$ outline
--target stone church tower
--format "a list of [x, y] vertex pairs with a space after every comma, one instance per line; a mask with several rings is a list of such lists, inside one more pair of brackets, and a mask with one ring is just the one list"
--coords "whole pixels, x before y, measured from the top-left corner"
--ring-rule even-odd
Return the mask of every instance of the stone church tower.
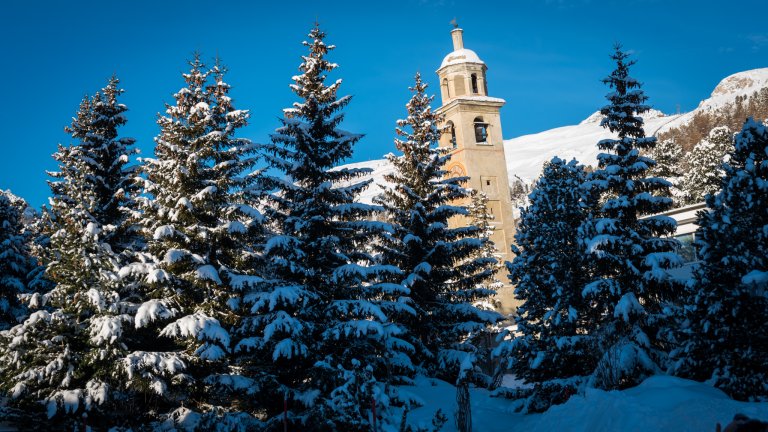
[[[446, 131], [441, 138], [439, 146], [450, 149], [452, 156], [446, 167], [451, 176], [470, 176], [467, 187], [487, 193], [489, 211], [493, 214], [495, 229], [492, 238], [504, 261], [513, 259], [510, 250], [515, 230], [500, 118], [500, 109], [506, 102], [502, 99], [488, 96], [486, 73], [487, 67], [474, 51], [464, 48], [462, 28], [454, 28], [451, 33], [454, 50], [446, 56], [437, 72], [440, 82], [442, 105], [437, 111], [444, 115]], [[506, 285], [499, 292], [498, 299], [501, 303], [501, 313], [512, 313], [515, 305], [512, 289], [508, 282], [507, 271], [504, 267], [497, 276]], [[456, 220], [455, 224], [466, 224], [467, 220]]]

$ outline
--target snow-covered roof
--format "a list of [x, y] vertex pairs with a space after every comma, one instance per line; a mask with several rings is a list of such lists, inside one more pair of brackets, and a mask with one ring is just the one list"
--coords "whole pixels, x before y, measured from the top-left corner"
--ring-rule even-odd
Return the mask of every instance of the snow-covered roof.
[[506, 103], [505, 99], [500, 98], [480, 95], [462, 95], [464, 96], [459, 96], [455, 99], [460, 100], [478, 101], [482, 102], [489, 102]]
[[442, 68], [451, 65], [466, 63], [474, 63], [485, 64], [474, 51], [465, 48], [461, 48], [450, 53], [444, 58], [441, 64], [440, 68]]

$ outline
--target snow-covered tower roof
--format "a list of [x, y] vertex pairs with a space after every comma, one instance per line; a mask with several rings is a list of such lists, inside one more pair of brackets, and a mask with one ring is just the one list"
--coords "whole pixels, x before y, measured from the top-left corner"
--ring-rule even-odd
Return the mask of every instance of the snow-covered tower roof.
[[455, 65], [463, 63], [468, 63], [485, 64], [474, 51], [466, 48], [464, 48], [463, 39], [463, 30], [460, 28], [454, 28], [451, 33], [454, 51], [445, 56], [441, 64], [440, 69], [450, 65]]
[[464, 47], [463, 36], [463, 29], [456, 27], [451, 32], [454, 50], [444, 57], [439, 69], [436, 71], [440, 79], [441, 93], [443, 105], [457, 98], [487, 98], [486, 65], [475, 52]]

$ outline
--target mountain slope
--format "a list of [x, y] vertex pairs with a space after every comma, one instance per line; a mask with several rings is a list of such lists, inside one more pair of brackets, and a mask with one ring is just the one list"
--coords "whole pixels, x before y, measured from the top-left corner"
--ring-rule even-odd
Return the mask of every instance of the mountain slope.
[[[600, 114], [595, 113], [577, 125], [565, 126], [534, 134], [522, 136], [504, 141], [504, 145], [510, 184], [516, 175], [527, 183], [531, 183], [539, 176], [543, 164], [554, 156], [567, 160], [575, 158], [581, 163], [587, 165], [596, 165], [596, 158], [599, 151], [596, 145], [600, 140], [613, 137], [610, 131], [600, 127]], [[667, 116], [660, 112], [653, 110], [644, 116], [646, 134], [653, 134], [660, 128], [672, 121], [676, 120], [680, 116]]]
[[664, 126], [659, 132], [659, 139], [672, 139], [685, 150], [689, 151], [716, 127], [723, 126], [729, 127], [733, 131], [738, 131], [746, 118], [751, 116], [761, 120], [768, 118], [768, 68], [763, 68], [741, 72], [730, 76], [721, 81], [712, 93], [710, 97], [701, 102], [697, 108]]
[[730, 104], [734, 103], [738, 97], [748, 97], [761, 90], [768, 87], [768, 68], [760, 68], [736, 73], [725, 78], [715, 87], [709, 98], [702, 100], [696, 109], [687, 113], [683, 114], [660, 129], [658, 133], [663, 133], [673, 128], [677, 128], [686, 125], [698, 114], [717, 111], [724, 108], [728, 108]]

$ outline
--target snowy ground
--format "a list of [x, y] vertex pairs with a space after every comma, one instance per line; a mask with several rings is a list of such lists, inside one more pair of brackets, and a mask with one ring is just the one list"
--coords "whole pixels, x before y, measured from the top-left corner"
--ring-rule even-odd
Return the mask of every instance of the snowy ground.
[[[592, 389], [581, 395], [574, 396], [565, 404], [553, 407], [545, 413], [526, 415], [514, 412], [515, 403], [511, 400], [490, 397], [490, 392], [483, 389], [472, 389], [471, 396], [473, 430], [477, 432], [511, 432], [515, 431], [536, 432], [608, 432], [655, 431], [700, 432], [714, 431], [718, 422], [724, 425], [730, 422], [735, 414], [742, 413], [752, 418], [768, 420], [768, 403], [749, 403], [733, 401], [720, 391], [705, 384], [668, 376], [653, 376], [637, 387], [621, 391], [608, 392]], [[449, 420], [440, 432], [456, 432], [453, 416], [456, 408], [456, 392], [453, 386], [443, 381], [418, 377], [416, 386], [401, 388], [417, 396], [425, 405], [414, 410], [408, 416], [410, 425], [429, 427], [435, 412], [441, 408]], [[0, 420], [0, 431], [12, 430]]]
[[0, 432], [8, 432], [15, 431], [8, 423], [4, 418], [4, 413], [3, 409], [7, 404], [7, 399], [3, 397], [0, 397]]
[[[479, 432], [541, 431], [578, 432], [654, 431], [699, 432], [714, 431], [717, 423], [728, 424], [736, 413], [742, 413], [750, 417], [768, 420], [768, 403], [748, 403], [733, 401], [720, 391], [705, 384], [668, 376], [653, 376], [637, 387], [621, 391], [608, 392], [592, 389], [581, 395], [574, 396], [565, 404], [553, 407], [545, 413], [526, 415], [514, 412], [514, 402], [505, 399], [491, 398], [487, 390], [474, 389], [471, 394], [473, 429]], [[425, 401], [425, 406], [414, 410], [409, 416], [410, 424], [428, 426], [436, 410], [441, 407], [450, 420], [441, 432], [455, 432], [453, 417], [456, 405], [454, 387], [444, 381], [424, 379], [417, 381], [418, 386], [405, 388]]]

